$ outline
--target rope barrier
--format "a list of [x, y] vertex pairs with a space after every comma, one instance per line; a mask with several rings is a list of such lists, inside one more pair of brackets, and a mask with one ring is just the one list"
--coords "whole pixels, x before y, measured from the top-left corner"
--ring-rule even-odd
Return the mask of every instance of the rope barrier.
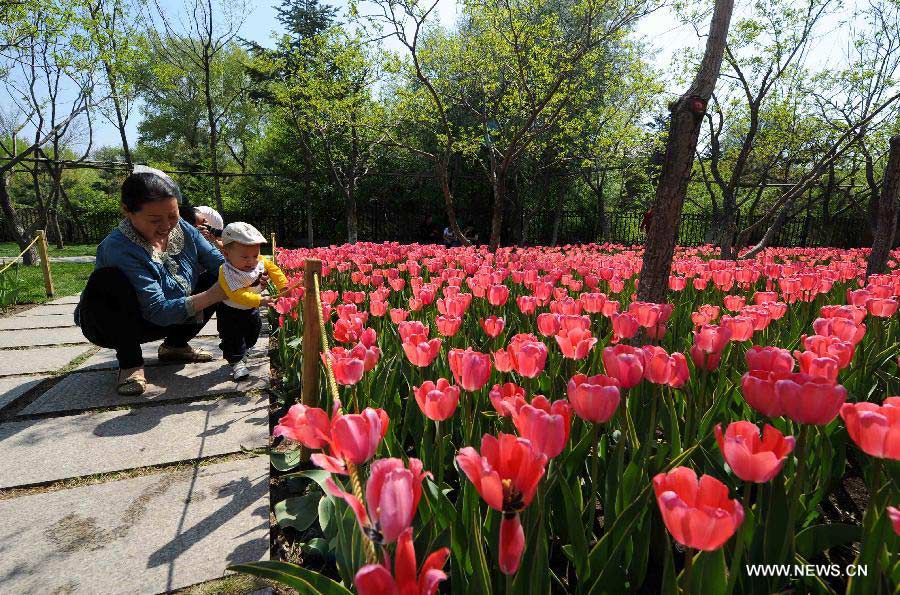
[[1, 274], [13, 266], [12, 265], [17, 263], [18, 259], [22, 257], [40, 238], [40, 236], [36, 236], [26, 248], [15, 257], [0, 270], [0, 274]]

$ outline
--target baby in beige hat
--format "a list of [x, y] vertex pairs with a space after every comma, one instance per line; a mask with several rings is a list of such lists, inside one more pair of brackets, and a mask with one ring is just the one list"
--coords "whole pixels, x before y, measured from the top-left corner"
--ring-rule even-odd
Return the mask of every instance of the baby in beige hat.
[[261, 276], [265, 272], [280, 292], [289, 285], [284, 274], [275, 263], [261, 256], [261, 245], [268, 242], [254, 226], [244, 222], [233, 222], [224, 227], [221, 239], [226, 262], [220, 267], [218, 281], [228, 298], [217, 309], [217, 326], [221, 341], [220, 346], [226, 359], [232, 367], [232, 375], [235, 380], [241, 380], [250, 375], [244, 360], [247, 350], [255, 344], [259, 337], [261, 326], [258, 308], [269, 304], [273, 297], [261, 295], [264, 288], [261, 282]]

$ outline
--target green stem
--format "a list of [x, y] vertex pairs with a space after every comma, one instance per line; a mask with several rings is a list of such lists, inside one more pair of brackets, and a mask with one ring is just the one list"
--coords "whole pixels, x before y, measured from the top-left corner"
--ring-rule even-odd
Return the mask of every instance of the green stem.
[[444, 469], [443, 460], [443, 441], [441, 433], [440, 421], [435, 420], [435, 437], [437, 444], [436, 453], [437, 451], [437, 463], [435, 467], [437, 474], [437, 483], [439, 487], [442, 485]]
[[685, 579], [683, 584], [684, 592], [687, 593], [692, 593], [692, 587], [691, 583], [694, 552], [693, 548], [686, 548], [685, 553], [685, 560], [684, 575]]
[[[725, 593], [729, 595], [733, 592], [739, 571], [743, 553], [745, 538], [746, 537], [743, 533], [745, 525], [738, 529], [736, 537], [737, 539], [731, 565], [729, 571], [727, 587]], [[752, 482], [745, 482], [743, 496], [742, 504], [746, 512], [750, 507], [750, 498], [752, 486]]]
[[795, 552], [795, 526], [797, 510], [802, 487], [805, 482], [807, 450], [809, 435], [809, 424], [803, 424], [799, 433], [796, 450], [798, 461], [790, 492], [786, 535], [779, 559], [783, 560], [785, 555], [790, 554], [789, 563], [793, 560]]
[[600, 455], [598, 445], [599, 424], [594, 423], [591, 432], [591, 442], [593, 450], [593, 455], [591, 463], [591, 473], [590, 477], [591, 493], [587, 508], [589, 529], [593, 530], [594, 523], [596, 518], [596, 500], [599, 489], [598, 478], [598, 467]]

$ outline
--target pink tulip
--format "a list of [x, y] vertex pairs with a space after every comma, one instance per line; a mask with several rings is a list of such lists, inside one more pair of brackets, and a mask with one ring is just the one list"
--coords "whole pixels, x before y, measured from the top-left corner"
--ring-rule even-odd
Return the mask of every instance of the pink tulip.
[[597, 339], [592, 336], [590, 331], [577, 329], [568, 330], [562, 329], [555, 337], [556, 340], [564, 357], [577, 360], [584, 359], [596, 343]]
[[389, 570], [389, 559], [385, 553], [385, 564], [371, 564], [361, 567], [354, 577], [354, 582], [359, 595], [433, 595], [437, 592], [439, 583], [447, 579], [446, 573], [441, 570], [450, 554], [449, 548], [441, 548], [430, 555], [417, 573], [416, 561], [411, 528], [407, 528], [398, 538], [395, 553], [395, 568], [393, 577]]
[[470, 391], [477, 391], [487, 383], [491, 372], [491, 362], [490, 355], [474, 351], [470, 348], [465, 350], [459, 349], [451, 349], [448, 355], [449, 365], [457, 384], [465, 390]]
[[577, 374], [570, 379], [567, 386], [569, 400], [576, 414], [583, 419], [595, 423], [606, 423], [614, 414], [620, 402], [619, 380], [603, 375], [597, 375], [589, 377], [583, 374]]
[[626, 345], [617, 345], [613, 347], [608, 347], [603, 350], [602, 357], [605, 369], [608, 375], [614, 378], [619, 382], [621, 387], [627, 389], [637, 385], [643, 379], [644, 371], [644, 356], [642, 350]]
[[454, 413], [459, 401], [459, 388], [450, 384], [445, 378], [439, 378], [437, 382], [427, 381], [420, 386], [414, 389], [415, 400], [427, 418], [437, 421], [442, 421], [451, 417]]
[[723, 456], [731, 469], [741, 480], [758, 483], [766, 483], [779, 473], [787, 457], [793, 450], [796, 441], [790, 436], [786, 437], [773, 426], [765, 424], [761, 441], [758, 427], [747, 421], [739, 421], [730, 424], [723, 435], [720, 423], [715, 428], [716, 438]]

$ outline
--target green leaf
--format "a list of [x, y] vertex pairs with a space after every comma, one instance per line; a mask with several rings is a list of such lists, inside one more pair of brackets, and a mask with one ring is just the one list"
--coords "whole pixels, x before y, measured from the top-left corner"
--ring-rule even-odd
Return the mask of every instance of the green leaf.
[[723, 547], [713, 552], [701, 552], [695, 556], [691, 576], [691, 593], [701, 593], [705, 595], [724, 595], [727, 588], [727, 572]]
[[299, 531], [304, 531], [310, 527], [316, 519], [318, 515], [319, 505], [319, 501], [326, 498], [317, 492], [299, 497], [288, 498], [275, 504], [274, 509], [275, 516], [278, 523], [282, 528], [287, 527], [291, 527]]
[[353, 595], [345, 587], [320, 574], [289, 563], [277, 561], [263, 561], [258, 563], [234, 565], [226, 568], [231, 571], [244, 573], [272, 580], [298, 590], [301, 594], [342, 595]]
[[809, 527], [797, 533], [795, 544], [798, 553], [805, 558], [809, 559], [828, 549], [836, 546], [861, 540], [861, 526], [835, 523], [833, 524], [822, 524]]
[[576, 574], [579, 578], [584, 577], [584, 565], [587, 561], [588, 549], [588, 543], [585, 534], [585, 530], [590, 531], [591, 527], [581, 522], [581, 490], [577, 475], [570, 480], [574, 485], [570, 486], [568, 481], [563, 479], [559, 483], [563, 496], [563, 502], [567, 524], [567, 532], [571, 542], [572, 554], [570, 558], [575, 566]]
[[283, 472], [292, 470], [301, 464], [301, 449], [296, 449], [285, 452], [270, 452], [270, 460], [273, 467], [278, 470]]

